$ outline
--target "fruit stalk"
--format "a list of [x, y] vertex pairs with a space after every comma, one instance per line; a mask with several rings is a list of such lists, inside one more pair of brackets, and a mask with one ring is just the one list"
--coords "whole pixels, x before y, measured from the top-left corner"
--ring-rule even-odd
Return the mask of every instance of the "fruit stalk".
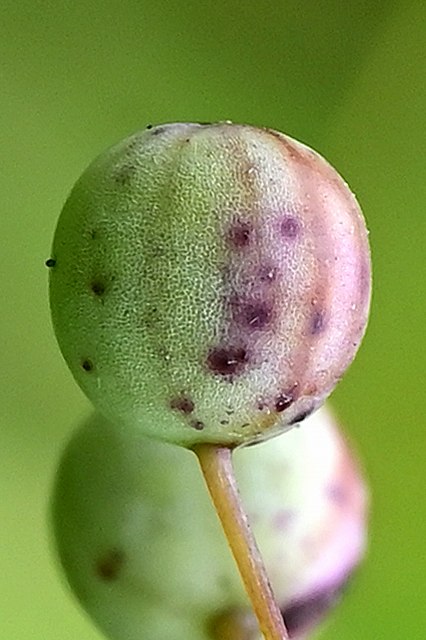
[[246, 590], [258, 620], [260, 629], [264, 636], [265, 640], [288, 640], [288, 635], [281, 612], [277, 604], [267, 576], [263, 561], [250, 527], [247, 515], [243, 509], [235, 477], [232, 461], [232, 450], [228, 447], [212, 444], [200, 444], [195, 446], [193, 450], [197, 456], [208, 489], [228, 542], [239, 570]]

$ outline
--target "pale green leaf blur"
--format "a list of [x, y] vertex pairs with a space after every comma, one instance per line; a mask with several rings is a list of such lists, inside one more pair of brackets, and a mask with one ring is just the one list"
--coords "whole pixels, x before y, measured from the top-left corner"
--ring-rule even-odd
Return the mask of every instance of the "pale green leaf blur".
[[72, 184], [96, 153], [148, 123], [181, 120], [211, 121], [225, 119], [267, 126], [282, 130], [316, 148], [342, 172], [362, 203], [371, 233], [375, 281], [371, 324], [359, 355], [332, 400], [363, 458], [371, 480], [373, 501], [369, 558], [323, 636], [324, 640], [424, 638], [426, 577], [425, 420], [426, 215], [426, 3], [409, 1], [274, 0], [158, 1], [152, 0], [106, 1], [3, 0], [0, 5], [0, 289], [1, 384], [0, 395], [0, 638], [7, 640], [95, 640], [101, 637], [70, 596], [52, 555], [47, 520], [49, 493], [61, 449], [88, 406], [61, 359], [50, 325], [45, 267], [57, 216]]

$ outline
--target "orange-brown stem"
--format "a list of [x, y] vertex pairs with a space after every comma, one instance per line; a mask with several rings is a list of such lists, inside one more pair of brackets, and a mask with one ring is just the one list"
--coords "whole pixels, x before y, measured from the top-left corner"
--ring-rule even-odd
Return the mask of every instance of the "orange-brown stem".
[[209, 444], [199, 444], [193, 449], [198, 458], [203, 475], [229, 544], [240, 572], [246, 590], [258, 620], [260, 629], [264, 636], [265, 640], [288, 640], [288, 634], [279, 608], [275, 600], [260, 553], [250, 527], [247, 516], [242, 506], [232, 463], [232, 450], [227, 447]]

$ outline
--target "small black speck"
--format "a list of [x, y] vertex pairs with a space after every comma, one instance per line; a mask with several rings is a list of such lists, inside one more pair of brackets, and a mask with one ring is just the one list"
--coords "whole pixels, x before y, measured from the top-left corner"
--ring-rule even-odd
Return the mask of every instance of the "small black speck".
[[46, 260], [45, 265], [49, 268], [53, 268], [56, 264], [56, 260], [52, 258], [48, 258], [50, 259]]
[[229, 423], [229, 421], [227, 420], [221, 420], [220, 423], [222, 425], [228, 425]]
[[199, 125], [203, 125], [204, 126], [213, 124], [210, 122], [198, 122]]
[[290, 394], [281, 393], [277, 398], [275, 404], [275, 409], [277, 412], [281, 412], [288, 408], [294, 401], [294, 397]]
[[205, 428], [205, 424], [201, 421], [197, 420], [195, 420], [190, 423], [192, 428], [193, 428], [198, 431], [200, 431], [204, 429]]
[[85, 372], [92, 372], [94, 367], [93, 362], [87, 358], [82, 361], [81, 365]]
[[104, 293], [106, 288], [104, 283], [100, 280], [95, 280], [91, 282], [90, 287], [90, 288], [92, 292], [95, 296], [99, 297], [103, 296]]
[[191, 398], [185, 395], [180, 396], [172, 399], [170, 405], [172, 409], [180, 411], [185, 414], [191, 414], [195, 407], [194, 403]]
[[277, 274], [277, 270], [275, 267], [271, 266], [264, 266], [260, 268], [259, 273], [259, 277], [261, 282], [265, 282], [269, 284], [271, 284], [276, 278]]
[[152, 129], [153, 125], [152, 124], [148, 124], [146, 127], [147, 130]]

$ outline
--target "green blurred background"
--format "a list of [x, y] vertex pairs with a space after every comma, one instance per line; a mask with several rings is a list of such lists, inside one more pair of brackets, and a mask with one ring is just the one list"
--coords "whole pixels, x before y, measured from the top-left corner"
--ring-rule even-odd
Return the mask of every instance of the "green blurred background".
[[1, 251], [0, 532], [0, 639], [10, 640], [94, 640], [101, 637], [67, 592], [52, 555], [46, 516], [50, 488], [60, 452], [88, 405], [62, 362], [50, 324], [44, 261], [48, 256], [56, 219], [70, 187], [95, 154], [126, 135], [150, 123], [180, 120], [232, 120], [278, 128], [316, 148], [345, 175], [363, 206], [371, 233], [375, 280], [373, 307], [369, 331], [356, 361], [332, 400], [361, 454], [370, 477], [374, 497], [369, 558], [323, 639], [426, 638], [426, 569], [425, 429], [424, 422], [426, 274], [426, 135], [426, 3], [405, 1], [248, 0], [167, 2], [153, 0], [64, 2], [2, 0], [0, 11], [0, 197]]

